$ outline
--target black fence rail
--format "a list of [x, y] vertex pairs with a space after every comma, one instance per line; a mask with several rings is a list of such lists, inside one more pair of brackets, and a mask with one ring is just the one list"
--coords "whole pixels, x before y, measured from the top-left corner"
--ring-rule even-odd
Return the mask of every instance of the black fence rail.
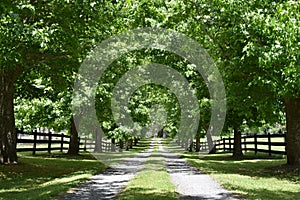
[[[273, 154], [277, 154], [286, 155], [286, 149], [285, 151], [286, 145], [285, 134], [267, 134], [263, 135], [253, 134], [255, 135], [250, 135], [242, 136], [241, 138], [242, 150], [246, 152], [248, 151], [252, 151], [256, 154], [259, 152], [267, 153], [271, 156]], [[234, 139], [233, 137], [229, 137], [227, 138], [223, 138], [214, 141], [214, 144], [217, 151], [233, 151], [234, 145]], [[207, 142], [201, 142], [200, 145], [200, 150], [202, 151], [206, 151], [209, 149], [208, 144]]]
[[[17, 136], [18, 134], [17, 143], [17, 152], [30, 152], [34, 155], [39, 151], [47, 151], [50, 155], [52, 151], [58, 151], [62, 152], [69, 149], [70, 140], [70, 136], [69, 135], [53, 133], [50, 131], [46, 133], [36, 132], [38, 131], [32, 131], [31, 133], [25, 132], [22, 130], [17, 130]], [[84, 151], [88, 150], [92, 151], [95, 147], [95, 141], [89, 140], [86, 137], [82, 138], [79, 137], [79, 145], [80, 143], [79, 149]], [[101, 150], [99, 151], [106, 152], [107, 152], [111, 150], [111, 143], [109, 142], [102, 141], [100, 144]]]
[[[70, 141], [70, 136], [62, 134], [56, 134], [49, 131], [48, 133], [43, 133], [35, 131], [32, 131], [30, 134], [21, 130], [17, 130], [17, 133], [19, 136], [17, 140], [17, 152], [23, 152], [32, 151], [32, 154], [35, 155], [37, 151], [47, 151], [50, 155], [51, 151], [58, 150], [62, 152], [64, 150], [68, 150]], [[42, 144], [43, 147], [39, 147], [38, 144]]]

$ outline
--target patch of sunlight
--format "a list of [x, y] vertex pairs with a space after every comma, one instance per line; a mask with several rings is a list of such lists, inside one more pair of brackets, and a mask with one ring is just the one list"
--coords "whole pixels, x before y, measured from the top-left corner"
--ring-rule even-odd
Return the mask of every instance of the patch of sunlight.
[[29, 190], [25, 188], [11, 188], [9, 189], [0, 189], [0, 193], [4, 193], [15, 192], [23, 192]]
[[[82, 159], [68, 158], [60, 158], [59, 157], [60, 161], [66, 162], [64, 161], [68, 162], [72, 161], [73, 162], [97, 162], [97, 160], [89, 159]], [[59, 158], [42, 158], [45, 160], [51, 160], [49, 161], [53, 160], [57, 160]]]
[[[244, 160], [234, 161], [234, 163], [255, 163], [262, 162], [262, 160], [260, 159], [246, 159]], [[264, 162], [273, 162], [278, 161], [271, 158], [269, 159], [263, 159]]]
[[12, 178], [10, 178], [5, 174], [1, 172], [0, 173], [0, 178], [3, 179], [8, 180], [12, 180]]
[[82, 179], [86, 179], [90, 177], [91, 176], [93, 175], [91, 174], [81, 174], [79, 175], [75, 175], [70, 177], [58, 178], [55, 179], [44, 183], [40, 185], [39, 184], [39, 188], [44, 187], [46, 187], [50, 185], [55, 185], [65, 183], [71, 182]]
[[274, 177], [253, 177], [244, 175], [232, 174], [211, 174], [211, 175], [215, 180], [220, 181], [223, 185], [228, 186], [231, 188], [235, 186], [239, 188], [245, 188], [266, 189], [276, 191], [299, 191], [300, 189], [300, 185], [298, 184], [293, 183], [286, 180], [280, 180]]

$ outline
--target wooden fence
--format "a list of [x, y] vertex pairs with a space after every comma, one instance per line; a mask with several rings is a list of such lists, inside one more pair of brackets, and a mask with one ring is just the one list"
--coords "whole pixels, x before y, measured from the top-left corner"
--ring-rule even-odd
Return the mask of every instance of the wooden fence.
[[[46, 133], [41, 133], [36, 131], [32, 131], [30, 134], [21, 130], [17, 130], [17, 133], [19, 137], [17, 139], [17, 152], [30, 152], [34, 155], [39, 151], [45, 151], [51, 154], [51, 151], [58, 151], [62, 152], [69, 149], [70, 137], [70, 136], [62, 134], [58, 134], [50, 132]], [[86, 138], [79, 138], [80, 150], [92, 150], [95, 146], [95, 141], [89, 140], [85, 137]], [[99, 151], [107, 152], [111, 150], [111, 144], [112, 143], [103, 141], [100, 146], [101, 150]]]
[[[249, 151], [253, 151], [256, 155], [258, 151], [259, 152], [267, 153], [271, 156], [273, 154], [277, 154], [286, 155], [286, 151], [285, 149], [286, 145], [285, 134], [267, 134], [263, 135], [253, 134], [255, 135], [250, 135], [242, 136], [241, 138], [242, 150], [246, 152]], [[233, 137], [229, 137], [227, 138], [223, 138], [214, 141], [214, 145], [215, 145], [217, 151], [233, 151], [234, 145], [234, 139]], [[200, 143], [201, 149], [199, 150], [204, 151], [208, 150], [208, 146], [207, 142], [202, 142]]]
[[[99, 152], [108, 152], [112, 151], [112, 143], [110, 142], [102, 141], [100, 145], [99, 146]], [[84, 144], [86, 150], [93, 151], [94, 151], [95, 147], [95, 141], [93, 140], [89, 140], [91, 139], [84, 138], [83, 144]]]

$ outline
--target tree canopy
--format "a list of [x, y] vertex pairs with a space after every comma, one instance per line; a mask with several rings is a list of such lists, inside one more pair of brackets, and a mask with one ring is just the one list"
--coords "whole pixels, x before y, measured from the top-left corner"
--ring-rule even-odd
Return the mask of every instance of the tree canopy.
[[[233, 129], [238, 139], [245, 124], [250, 127], [257, 127], [267, 124], [287, 122], [287, 150], [288, 164], [300, 164], [300, 152], [298, 123], [300, 106], [299, 20], [300, 3], [292, 0], [274, 1], [246, 1], [204, 0], [139, 1], [135, 0], [121, 1], [74, 1], [70, 0], [32, 1], [20, 1], [3, 1], [0, 5], [0, 71], [1, 82], [0, 95], [1, 120], [0, 125], [0, 148], [1, 162], [17, 162], [15, 127], [23, 126], [32, 129], [39, 126], [46, 126], [57, 130], [70, 129], [72, 116], [71, 106], [73, 87], [80, 65], [91, 50], [104, 40], [115, 34], [138, 28], [155, 28], [159, 27], [178, 31], [195, 40], [209, 52], [221, 74], [226, 88], [227, 116], [224, 131]], [[181, 74], [194, 90], [200, 109], [200, 121], [190, 123], [199, 123], [198, 135], [204, 136], [209, 128], [212, 101], [209, 97], [209, 91], [202, 77], [187, 60], [171, 53], [157, 49], [130, 52], [114, 61], [99, 81], [96, 93], [96, 107], [98, 119], [107, 136], [123, 138], [127, 133], [120, 131], [120, 127], [116, 126], [115, 120], [111, 110], [111, 99], [114, 87], [125, 73], [138, 66], [153, 63], [158, 63], [170, 66]], [[180, 109], [179, 101], [169, 89], [152, 83], [136, 90], [130, 100], [131, 118], [141, 124], [150, 124], [150, 112], [157, 104], [166, 112], [165, 129], [174, 137], [179, 129]], [[86, 101], [82, 95], [81, 103]]]

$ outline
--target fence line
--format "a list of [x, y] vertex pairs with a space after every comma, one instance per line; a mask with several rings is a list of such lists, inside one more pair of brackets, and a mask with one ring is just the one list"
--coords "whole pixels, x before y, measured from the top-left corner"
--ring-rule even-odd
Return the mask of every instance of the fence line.
[[[102, 152], [110, 152], [112, 149], [112, 144], [111, 142], [107, 142], [103, 141], [100, 143], [99, 150], [97, 151]], [[86, 138], [84, 139], [84, 143], [86, 150], [94, 151], [95, 150], [95, 146], [96, 144], [94, 140], [90, 140]]]
[[[241, 139], [242, 150], [246, 152], [249, 151], [254, 151], [256, 155], [259, 152], [267, 153], [271, 156], [273, 154], [277, 154], [286, 155], [286, 153], [285, 149], [286, 145], [285, 134], [272, 134], [268, 133], [270, 134], [259, 135], [255, 134], [254, 135], [250, 135], [242, 136]], [[234, 145], [234, 139], [233, 137], [229, 137], [227, 138], [223, 138], [214, 141], [214, 145], [215, 145], [217, 151], [233, 151]], [[206, 142], [200, 142], [201, 151], [207, 151], [208, 149], [208, 143]], [[276, 139], [275, 138], [283, 140], [281, 141], [272, 141], [272, 139]], [[195, 149], [195, 144], [194, 147]]]
[[[62, 152], [69, 149], [70, 140], [70, 136], [63, 134], [59, 134], [53, 133], [50, 131], [46, 133], [37, 132], [37, 130], [31, 132], [31, 134], [27, 132], [24, 132], [24, 130], [17, 130], [17, 134], [21, 136], [23, 136], [19, 138], [17, 138], [17, 152], [27, 152], [31, 151], [34, 156], [38, 151], [47, 151], [50, 155], [52, 150], [53, 151], [58, 151]], [[89, 140], [85, 137], [86, 138], [80, 138], [79, 136], [79, 143], [80, 147], [79, 149], [84, 151], [89, 150], [93, 150], [95, 146], [95, 141]], [[111, 143], [109, 142], [102, 141], [100, 144], [102, 153], [103, 152], [107, 152], [111, 150]], [[46, 146], [44, 147], [37, 147], [38, 144], [43, 144]], [[22, 147], [22, 144], [29, 144], [25, 146], [27, 147]], [[33, 139], [28, 138], [29, 137], [33, 137]], [[28, 137], [26, 138], [27, 139], [23, 138], [22, 137]], [[31, 148], [30, 144], [32, 144]]]

